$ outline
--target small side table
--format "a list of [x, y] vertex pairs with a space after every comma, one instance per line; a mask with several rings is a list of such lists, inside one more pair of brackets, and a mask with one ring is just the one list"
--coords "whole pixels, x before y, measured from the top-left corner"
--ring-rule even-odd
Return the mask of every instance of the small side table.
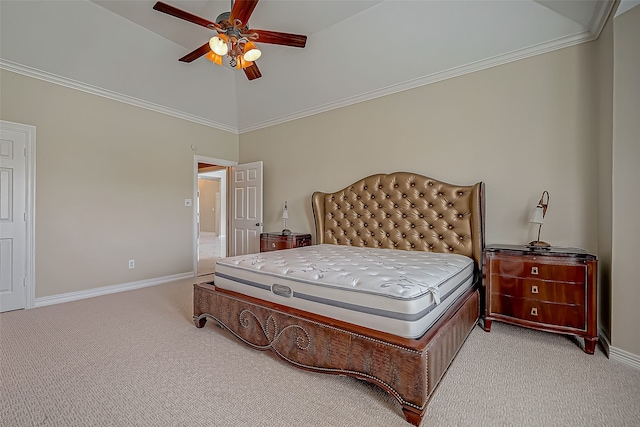
[[574, 248], [554, 247], [543, 249], [531, 249], [525, 246], [501, 245], [486, 246], [484, 253], [485, 267], [485, 331], [490, 332], [492, 320], [504, 322], [543, 331], [573, 335], [584, 339], [584, 351], [589, 354], [593, 354], [598, 340], [597, 325], [597, 258], [581, 249]]
[[260, 252], [265, 252], [307, 246], [311, 245], [311, 234], [297, 233], [292, 233], [285, 235], [281, 233], [261, 233], [260, 238]]

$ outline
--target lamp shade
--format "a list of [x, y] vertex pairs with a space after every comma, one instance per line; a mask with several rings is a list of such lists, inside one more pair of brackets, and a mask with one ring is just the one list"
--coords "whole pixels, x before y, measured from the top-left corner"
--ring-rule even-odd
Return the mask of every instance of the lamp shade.
[[250, 61], [252, 62], [256, 60], [261, 57], [261, 52], [258, 48], [253, 42], [250, 41], [245, 44], [244, 51], [244, 58], [246, 61]]
[[542, 206], [538, 205], [534, 210], [531, 217], [530, 222], [530, 223], [543, 224], [544, 222], [544, 210]]
[[253, 65], [253, 62], [247, 60], [242, 56], [237, 56], [236, 59], [236, 68], [239, 69], [243, 69]]
[[211, 61], [221, 66], [222, 64], [222, 56], [221, 56], [217, 54], [212, 51], [210, 51], [206, 54], [206, 58]]
[[210, 39], [209, 44], [212, 51], [216, 54], [222, 56], [226, 55], [228, 52], [228, 37], [224, 34], [218, 34]]

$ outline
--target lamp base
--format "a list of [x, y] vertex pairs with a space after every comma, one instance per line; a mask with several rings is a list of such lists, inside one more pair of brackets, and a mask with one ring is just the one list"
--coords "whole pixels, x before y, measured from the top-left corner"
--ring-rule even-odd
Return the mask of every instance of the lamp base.
[[527, 246], [527, 247], [534, 248], [549, 248], [552, 246], [548, 243], [543, 241], [531, 241]]
[[282, 230], [282, 235], [289, 235], [291, 234], [291, 230], [290, 229], [286, 229], [286, 228]]

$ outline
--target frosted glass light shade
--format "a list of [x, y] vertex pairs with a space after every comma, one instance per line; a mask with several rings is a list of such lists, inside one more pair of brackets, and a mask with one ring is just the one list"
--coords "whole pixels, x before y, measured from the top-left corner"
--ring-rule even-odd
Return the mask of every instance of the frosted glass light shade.
[[261, 57], [261, 52], [254, 43], [249, 41], [245, 44], [244, 51], [244, 58], [246, 61], [250, 61], [252, 62], [256, 60]]
[[228, 40], [227, 36], [223, 34], [219, 34], [211, 38], [209, 42], [210, 47], [213, 52], [218, 55], [223, 56], [228, 53], [228, 43], [227, 45]]
[[530, 222], [530, 223], [543, 224], [544, 222], [544, 211], [542, 206], [537, 206], [534, 210], [531, 217]]

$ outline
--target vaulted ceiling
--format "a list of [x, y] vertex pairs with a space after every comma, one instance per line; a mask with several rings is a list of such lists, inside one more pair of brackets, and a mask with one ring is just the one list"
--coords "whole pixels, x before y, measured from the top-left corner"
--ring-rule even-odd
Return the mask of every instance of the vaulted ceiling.
[[[212, 35], [211, 30], [153, 10], [154, 0], [129, 0], [19, 1], [1, 0], [0, 5], [0, 67], [166, 113], [228, 131], [240, 133], [408, 89], [597, 38], [614, 2], [606, 0], [407, 0], [260, 0], [249, 21], [252, 28], [308, 35], [305, 49], [262, 44], [263, 55], [257, 62], [263, 77], [249, 82], [243, 72], [225, 66], [219, 67], [203, 57], [191, 63], [178, 62], [179, 58], [205, 43]], [[164, 0], [169, 4], [212, 21], [232, 7], [229, 0], [192, 1]]]

